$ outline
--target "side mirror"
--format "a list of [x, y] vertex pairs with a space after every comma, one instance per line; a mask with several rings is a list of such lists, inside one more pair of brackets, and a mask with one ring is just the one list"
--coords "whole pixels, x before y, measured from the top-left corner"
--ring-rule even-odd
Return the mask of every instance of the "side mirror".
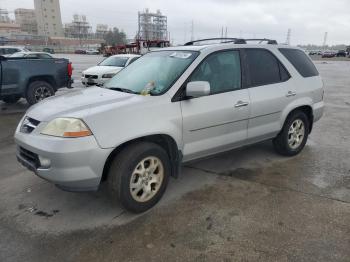
[[210, 94], [210, 83], [206, 81], [195, 81], [191, 82], [188, 82], [186, 88], [186, 96], [189, 97], [199, 97], [206, 96]]

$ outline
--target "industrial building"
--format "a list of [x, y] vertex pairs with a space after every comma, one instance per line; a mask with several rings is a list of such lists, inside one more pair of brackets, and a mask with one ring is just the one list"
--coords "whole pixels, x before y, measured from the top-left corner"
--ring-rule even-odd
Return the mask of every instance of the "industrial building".
[[26, 32], [29, 34], [33, 35], [37, 35], [38, 33], [38, 28], [35, 11], [34, 9], [26, 9], [20, 8], [14, 10], [16, 24], [19, 24], [21, 29], [21, 31]]
[[34, 4], [37, 21], [38, 27], [38, 34], [41, 35], [53, 37], [63, 37], [64, 35], [62, 24], [60, 7], [59, 0], [34, 0]]
[[11, 20], [10, 20], [8, 11], [5, 9], [0, 9], [0, 23], [10, 23]]
[[138, 15], [138, 34], [137, 38], [139, 39], [146, 40], [168, 40], [167, 25], [167, 16], [163, 15], [162, 14], [158, 9], [156, 13], [151, 13], [148, 8], [143, 12], [139, 12]]
[[108, 32], [108, 25], [104, 24], [97, 24], [96, 27], [95, 38], [100, 39], [104, 39], [105, 36]]
[[70, 23], [65, 24], [64, 29], [64, 33], [65, 37], [69, 38], [86, 39], [91, 38], [92, 32], [92, 28], [87, 20], [85, 15], [81, 15], [75, 14], [73, 16], [73, 21]]
[[5, 9], [0, 9], [0, 33], [2, 37], [6, 36], [10, 36], [12, 34], [16, 33], [20, 33], [21, 31], [20, 25], [15, 23], [10, 19], [8, 11]]

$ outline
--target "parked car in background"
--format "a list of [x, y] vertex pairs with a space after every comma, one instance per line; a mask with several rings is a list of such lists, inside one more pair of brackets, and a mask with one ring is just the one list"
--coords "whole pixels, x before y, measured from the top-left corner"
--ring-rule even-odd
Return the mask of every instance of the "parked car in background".
[[313, 50], [311, 50], [311, 52], [310, 50], [308, 54], [311, 55], [316, 55], [319, 53], [317, 51]]
[[324, 51], [322, 54], [322, 58], [332, 58], [336, 56], [336, 52], [334, 51]]
[[71, 64], [67, 59], [57, 58], [35, 58], [31, 59], [31, 58], [6, 57], [0, 56], [0, 66], [2, 74], [0, 76], [0, 99], [7, 103], [15, 103], [22, 97], [26, 98], [27, 102], [32, 105], [50, 96], [54, 95], [59, 88], [66, 87], [70, 88], [72, 81], [71, 77], [73, 68]]
[[[102, 181], [106, 180], [112, 197], [119, 200], [126, 209], [135, 212], [143, 212], [156, 204], [165, 192], [170, 176], [177, 177], [182, 163], [262, 141], [271, 139], [277, 152], [286, 156], [294, 156], [302, 151], [315, 122], [321, 118], [324, 108], [324, 91], [322, 79], [313, 63], [303, 50], [284, 45], [272, 44], [245, 44], [246, 40], [238, 39], [238, 44], [234, 43], [220, 43], [212, 45], [195, 45], [191, 42], [185, 45], [149, 52], [121, 71], [105, 84], [105, 88], [95, 87], [45, 100], [25, 113], [15, 132], [18, 160], [36, 174], [63, 189], [74, 191], [97, 190]], [[270, 39], [268, 43], [277, 43]]]
[[43, 47], [43, 52], [49, 53], [50, 54], [54, 54], [55, 53], [54, 49], [46, 47], [44, 49]]
[[96, 85], [101, 86], [115, 75], [122, 69], [137, 60], [141, 55], [129, 54], [121, 54], [119, 55], [110, 56], [101, 62], [96, 66], [90, 68], [82, 72], [82, 76], [81, 79], [82, 83], [86, 86]]
[[74, 53], [77, 54], [86, 54], [86, 50], [81, 49], [77, 49], [77, 51], [76, 49]]
[[51, 59], [54, 57], [51, 54], [43, 52], [18, 52], [8, 56], [14, 58], [14, 57], [19, 58], [25, 58], [36, 59], [34, 58], [41, 59]]
[[337, 57], [346, 57], [347, 55], [346, 51], [344, 50], [338, 50], [338, 52], [336, 54]]
[[98, 50], [94, 49], [88, 49], [87, 51], [86, 49], [86, 54], [92, 55], [96, 55], [100, 53]]
[[2, 56], [6, 57], [13, 54], [17, 52], [29, 52], [29, 50], [23, 47], [11, 46], [0, 46], [0, 56]]

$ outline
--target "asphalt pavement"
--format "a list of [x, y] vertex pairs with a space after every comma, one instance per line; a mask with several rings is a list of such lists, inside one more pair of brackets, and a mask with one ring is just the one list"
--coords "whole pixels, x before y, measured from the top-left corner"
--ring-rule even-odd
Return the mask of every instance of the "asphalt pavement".
[[[0, 262], [19, 261], [224, 261], [350, 261], [350, 62], [321, 60], [315, 62], [325, 82], [325, 96], [326, 108], [324, 117], [316, 124], [305, 148], [300, 155], [290, 158], [281, 157], [275, 153], [269, 141], [232, 151], [185, 165], [179, 178], [171, 180], [164, 197], [157, 206], [144, 214], [136, 215], [129, 213], [109, 199], [104, 185], [97, 193], [71, 193], [62, 191], [26, 170], [16, 161], [13, 134], [18, 122], [28, 107], [24, 99], [12, 106], [0, 103]], [[102, 56], [72, 55], [63, 55], [72, 61], [74, 68], [75, 88], [83, 88], [79, 82], [81, 71], [101, 61]], [[65, 88], [59, 92], [71, 92]]]

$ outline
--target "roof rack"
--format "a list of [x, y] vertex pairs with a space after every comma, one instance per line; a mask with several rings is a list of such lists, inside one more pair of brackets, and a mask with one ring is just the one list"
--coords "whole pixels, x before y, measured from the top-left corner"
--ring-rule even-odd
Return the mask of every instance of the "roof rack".
[[206, 39], [201, 39], [188, 42], [183, 45], [187, 46], [191, 46], [195, 44], [194, 43], [202, 42], [206, 41], [219, 40], [222, 42], [220, 43], [228, 43], [241, 44], [245, 44], [249, 41], [259, 41], [259, 44], [263, 42], [267, 42], [267, 44], [277, 44], [277, 41], [275, 40], [263, 38], [264, 39], [252, 39], [234, 38], [208, 38]]
[[206, 41], [219, 40], [222, 42], [220, 43], [230, 43], [234, 42], [234, 43], [238, 42], [242, 42], [243, 39], [235, 38], [209, 38], [205, 39], [201, 39], [188, 42], [183, 45], [188, 46], [194, 45], [194, 43], [202, 42]]
[[260, 39], [245, 39], [245, 41], [259, 41], [259, 45], [260, 44], [263, 42], [267, 42], [267, 44], [274, 44], [274, 45], [278, 44], [276, 40], [264, 38]]

